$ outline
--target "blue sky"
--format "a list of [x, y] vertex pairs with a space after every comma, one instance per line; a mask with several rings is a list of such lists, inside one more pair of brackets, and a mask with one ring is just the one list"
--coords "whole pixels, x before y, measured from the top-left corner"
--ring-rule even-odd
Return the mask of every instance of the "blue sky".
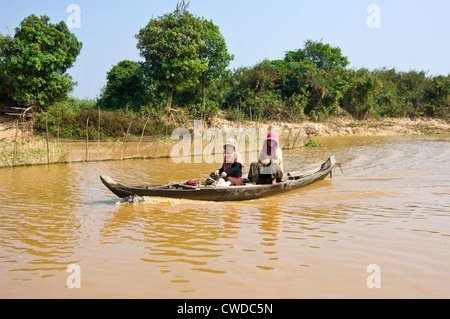
[[[282, 59], [286, 51], [302, 48], [306, 39], [319, 40], [341, 48], [343, 54], [349, 58], [352, 68], [364, 67], [371, 69], [386, 67], [404, 71], [414, 70], [425, 71], [430, 75], [450, 73], [450, 18], [450, 0], [428, 0], [424, 1], [410, 0], [343, 0], [339, 1], [325, 0], [310, 1], [306, 0], [190, 0], [189, 11], [198, 16], [210, 19], [218, 26], [226, 41], [229, 51], [236, 57], [229, 67], [251, 66], [265, 59]], [[14, 30], [24, 18], [33, 13], [37, 15], [48, 15], [53, 23], [68, 19], [72, 12], [66, 12], [69, 4], [77, 4], [81, 10], [80, 15], [81, 27], [70, 29], [83, 44], [83, 49], [74, 66], [69, 72], [78, 84], [71, 95], [80, 98], [96, 98], [106, 83], [106, 73], [121, 60], [142, 60], [136, 47], [135, 34], [153, 18], [175, 10], [177, 0], [127, 0], [88, 0], [41, 0], [37, 1], [21, 0], [10, 1], [0, 0], [0, 33], [5, 34], [14, 34]], [[370, 4], [376, 4], [380, 10], [379, 19], [382, 28], [368, 28], [367, 19], [375, 12], [366, 12]]]

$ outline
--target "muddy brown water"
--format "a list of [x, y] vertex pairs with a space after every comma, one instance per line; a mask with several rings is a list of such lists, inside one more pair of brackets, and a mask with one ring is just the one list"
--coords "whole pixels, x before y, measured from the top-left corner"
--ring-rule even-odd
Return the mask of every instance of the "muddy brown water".
[[[127, 184], [152, 184], [206, 177], [218, 164], [175, 164], [171, 158], [64, 164], [0, 169], [0, 298], [324, 298], [450, 298], [450, 136], [316, 137], [323, 147], [293, 149], [284, 151], [285, 170], [295, 170], [321, 162], [333, 153], [342, 165], [344, 175], [336, 168], [332, 178], [299, 190], [273, 197], [249, 201], [228, 203], [200, 202], [178, 199], [146, 198], [144, 202], [136, 204], [122, 203], [100, 183], [99, 174], [107, 174]], [[378, 271], [368, 271], [369, 265], [378, 265]], [[368, 282], [376, 282], [377, 286], [370, 289]], [[70, 265], [77, 265], [77, 271], [71, 271]], [[70, 283], [80, 284], [70, 289]]]

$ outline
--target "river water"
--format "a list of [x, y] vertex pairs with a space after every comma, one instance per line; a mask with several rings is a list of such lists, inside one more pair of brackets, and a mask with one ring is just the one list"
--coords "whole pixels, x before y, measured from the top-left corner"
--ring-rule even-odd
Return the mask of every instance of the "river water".
[[0, 298], [380, 298], [450, 298], [450, 136], [417, 136], [373, 137], [325, 137], [315, 138], [323, 147], [284, 150], [285, 171], [308, 168], [334, 154], [342, 165], [343, 173], [337, 168], [332, 177], [302, 189], [269, 198], [233, 203], [199, 202], [177, 199], [147, 198], [141, 203], [123, 203], [100, 183], [99, 174], [106, 174], [126, 184], [154, 184], [204, 177], [217, 168], [218, 164], [175, 164], [170, 158], [160, 159], [95, 162], [9, 168], [0, 169]]

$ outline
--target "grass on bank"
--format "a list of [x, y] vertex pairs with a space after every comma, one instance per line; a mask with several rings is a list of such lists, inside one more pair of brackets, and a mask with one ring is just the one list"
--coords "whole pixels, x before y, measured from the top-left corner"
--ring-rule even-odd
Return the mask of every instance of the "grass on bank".
[[[47, 143], [45, 139], [39, 137], [33, 138], [28, 138], [22, 137], [22, 138], [8, 142], [0, 143], [0, 167], [4, 167], [26, 165], [43, 164], [48, 162], [48, 160], [53, 161], [62, 161], [62, 157], [66, 152], [66, 148], [63, 144], [59, 144], [55, 141], [49, 143], [48, 152], [47, 151]], [[50, 158], [47, 157], [49, 153]]]

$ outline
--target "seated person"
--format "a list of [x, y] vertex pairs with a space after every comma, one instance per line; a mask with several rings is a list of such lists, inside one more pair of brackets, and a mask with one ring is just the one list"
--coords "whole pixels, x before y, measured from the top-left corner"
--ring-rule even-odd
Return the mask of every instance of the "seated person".
[[283, 176], [282, 150], [279, 146], [278, 140], [277, 136], [275, 132], [270, 132], [267, 137], [260, 154], [258, 162], [253, 162], [250, 167], [248, 175], [248, 179], [252, 182], [253, 185], [257, 184], [274, 184], [281, 181]]
[[231, 138], [226, 140], [224, 147], [225, 153], [224, 162], [221, 168], [213, 173], [209, 176], [215, 180], [222, 178], [226, 181], [231, 182], [231, 186], [238, 186], [243, 185], [242, 171], [243, 169], [243, 161], [241, 156], [237, 148], [237, 144], [236, 140]]

